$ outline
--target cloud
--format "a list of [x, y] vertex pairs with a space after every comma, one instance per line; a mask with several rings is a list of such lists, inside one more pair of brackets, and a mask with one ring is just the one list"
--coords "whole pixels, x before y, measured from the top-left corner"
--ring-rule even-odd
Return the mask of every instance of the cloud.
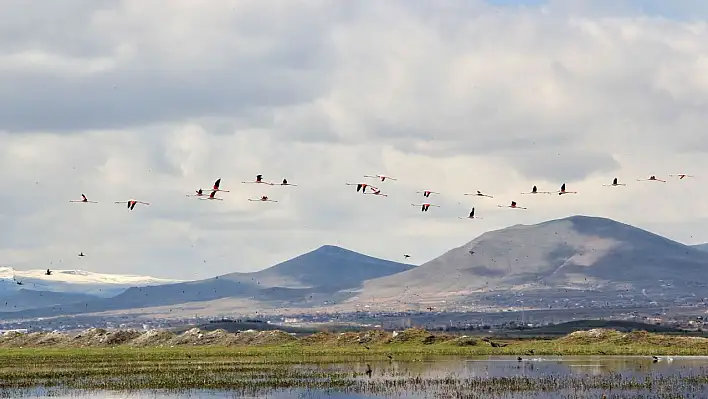
[[[703, 134], [708, 100], [708, 24], [684, 16], [706, 14], [704, 2], [676, 2], [674, 8], [634, 2], [547, 1], [497, 5], [480, 1], [286, 2], [275, 5], [253, 1], [48, 1], [43, 8], [29, 8], [19, 1], [9, 2], [0, 19], [0, 166], [2, 170], [0, 261], [19, 268], [65, 267], [176, 278], [203, 278], [227, 272], [257, 270], [328, 243], [391, 259], [410, 253], [417, 262], [425, 261], [488, 230], [580, 213], [611, 217], [689, 242], [708, 241], [697, 220], [708, 217], [700, 171], [707, 167], [708, 136]], [[364, 181], [363, 174], [387, 173], [400, 180], [373, 183], [390, 197], [362, 195], [343, 183]], [[533, 185], [552, 191], [565, 182], [578, 196], [526, 198], [518, 195]], [[201, 201], [185, 196], [198, 188], [206, 189], [221, 176], [224, 201]], [[697, 174], [695, 179], [660, 184], [635, 182], [636, 177], [679, 172]], [[443, 193], [428, 200], [441, 206], [424, 214], [410, 204], [424, 200], [417, 192], [425, 188]], [[273, 182], [286, 178], [298, 187], [240, 184], [260, 173]], [[113, 202], [132, 197], [152, 203], [131, 212]], [[531, 209], [521, 212], [496, 207], [513, 200]], [[601, 187], [616, 176], [630, 185], [622, 188]], [[474, 206], [483, 220], [458, 220]], [[100, 204], [69, 204], [83, 193]], [[462, 196], [478, 189], [494, 195], [494, 199]], [[248, 202], [266, 194], [279, 203]]]

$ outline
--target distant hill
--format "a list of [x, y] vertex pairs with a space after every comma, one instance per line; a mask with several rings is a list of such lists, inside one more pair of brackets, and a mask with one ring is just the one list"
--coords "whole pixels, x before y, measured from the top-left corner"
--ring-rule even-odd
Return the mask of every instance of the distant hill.
[[364, 281], [380, 277], [391, 275], [412, 269], [413, 265], [384, 260], [365, 255], [336, 246], [326, 245], [315, 250], [263, 270], [251, 273], [233, 273], [221, 276], [220, 279], [256, 284], [262, 287], [276, 287], [296, 289], [310, 289], [319, 287], [344, 288], [356, 287]]
[[703, 243], [705, 244], [700, 244], [692, 245], [691, 247], [701, 250], [706, 251], [708, 251], [708, 243]]
[[364, 281], [410, 270], [416, 266], [374, 258], [335, 246], [326, 245], [317, 249], [266, 269], [250, 273], [234, 273], [203, 280], [145, 287], [133, 287], [112, 298], [98, 300], [91, 303], [64, 306], [60, 309], [41, 309], [15, 314], [0, 313], [0, 317], [45, 317], [51, 315], [97, 312], [199, 303], [224, 298], [235, 298], [265, 306], [300, 307], [308, 308], [328, 302], [343, 300], [353, 295], [346, 290], [359, 288]]
[[104, 312], [171, 318], [183, 318], [198, 313], [205, 315], [272, 313], [346, 312], [358, 310], [411, 310], [443, 312], [448, 310], [485, 312], [501, 310], [539, 309], [546, 310], [670, 307], [699, 302], [708, 296], [708, 284], [704, 281], [708, 271], [708, 251], [685, 245], [624, 223], [598, 217], [575, 216], [532, 225], [517, 225], [487, 233], [418, 267], [374, 258], [334, 246], [325, 246], [264, 270], [251, 273], [233, 273], [204, 280], [131, 288], [112, 298], [65, 306], [0, 314], [0, 319], [28, 318]]
[[690, 296], [708, 296], [708, 286], [703, 282], [708, 271], [708, 252], [670, 240], [641, 229], [605, 218], [582, 216], [574, 216], [533, 225], [518, 225], [484, 234], [462, 246], [451, 250], [439, 257], [411, 270], [365, 282], [357, 297], [348, 301], [371, 304], [431, 300], [477, 304], [501, 307], [518, 306], [541, 308], [552, 307], [589, 305], [589, 300], [598, 303], [673, 301]]
[[0, 310], [13, 312], [46, 307], [60, 306], [77, 303], [87, 303], [99, 299], [98, 297], [86, 294], [58, 292], [29, 290], [23, 288], [16, 291], [10, 292], [0, 297]]
[[[154, 285], [179, 282], [180, 280], [163, 279], [147, 276], [96, 273], [82, 270], [51, 270], [51, 275], [46, 275], [46, 269], [36, 270], [17, 270], [10, 267], [0, 267], [0, 297], [26, 288], [38, 291], [87, 294], [99, 297], [111, 297], [119, 294], [131, 287]], [[14, 280], [20, 280], [24, 285], [17, 285]]]
[[51, 270], [51, 275], [46, 275], [46, 269], [40, 270], [16, 270], [10, 267], [0, 267], [0, 304], [4, 305], [0, 309], [12, 311], [17, 311], [47, 307], [65, 306], [74, 303], [87, 304], [101, 298], [108, 298], [120, 294], [130, 287], [169, 283], [178, 281], [144, 276], [96, 273], [80, 270]]

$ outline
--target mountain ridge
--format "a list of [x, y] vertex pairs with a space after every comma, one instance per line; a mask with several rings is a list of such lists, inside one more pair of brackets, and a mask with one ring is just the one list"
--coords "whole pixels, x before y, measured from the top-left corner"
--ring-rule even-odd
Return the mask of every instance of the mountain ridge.
[[[115, 313], [159, 314], [163, 317], [176, 317], [181, 307], [202, 312], [240, 313], [296, 311], [302, 313], [319, 311], [348, 312], [366, 308], [370, 310], [419, 310], [432, 304], [439, 308], [457, 310], [543, 309], [548, 308], [670, 305], [683, 304], [708, 296], [708, 285], [700, 282], [708, 269], [708, 252], [661, 236], [625, 223], [593, 216], [577, 215], [530, 225], [519, 224], [484, 233], [465, 244], [451, 249], [435, 259], [418, 266], [382, 260], [334, 246], [326, 245], [266, 269], [248, 273], [233, 273], [202, 280], [128, 289], [115, 297], [62, 308], [63, 314], [111, 312]], [[58, 314], [49, 309], [14, 313], [1, 313], [0, 317], [41, 317]]]
[[[125, 309], [176, 305], [185, 303], [204, 302], [226, 298], [239, 298], [245, 301], [258, 301], [275, 305], [300, 306], [308, 307], [314, 303], [345, 299], [353, 295], [346, 290], [357, 288], [363, 281], [412, 269], [417, 266], [375, 258], [333, 245], [325, 245], [294, 258], [255, 272], [231, 273], [206, 279], [141, 287], [132, 287], [113, 297], [99, 300], [84, 304], [80, 303], [61, 307], [63, 314], [71, 314], [110, 311]], [[57, 313], [52, 309], [36, 309], [22, 313], [28, 317], [43, 317]], [[12, 314], [0, 313], [4, 317], [12, 317]]]
[[[650, 288], [658, 280], [680, 280], [672, 270], [662, 269], [662, 263], [681, 265], [698, 282], [700, 273], [708, 271], [708, 253], [630, 225], [605, 218], [578, 215], [531, 225], [516, 225], [503, 229], [486, 232], [471, 241], [409, 271], [366, 282], [356, 298], [363, 302], [386, 298], [390, 301], [408, 296], [421, 296], [438, 299], [479, 295], [485, 292], [539, 289], [626, 289], [631, 286]], [[651, 280], [645, 280], [646, 275], [661, 276]], [[641, 263], [641, 268], [634, 266]]]
[[708, 243], [704, 243], [702, 244], [695, 244], [690, 246], [694, 248], [695, 248], [699, 250], [706, 251], [708, 251]]
[[[6, 266], [0, 268], [0, 294], [17, 291], [21, 288], [30, 287], [35, 291], [88, 294], [100, 297], [111, 297], [117, 295], [130, 287], [179, 282], [183, 280], [168, 279], [147, 276], [124, 274], [114, 274], [100, 273], [77, 269], [50, 269], [52, 274], [46, 275], [46, 269], [39, 269], [19, 270]], [[17, 285], [13, 280], [18, 280], [23, 282], [22, 286]]]

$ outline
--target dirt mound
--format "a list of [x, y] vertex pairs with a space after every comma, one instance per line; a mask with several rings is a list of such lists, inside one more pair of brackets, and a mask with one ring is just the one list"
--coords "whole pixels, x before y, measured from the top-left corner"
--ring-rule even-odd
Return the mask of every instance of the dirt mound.
[[223, 329], [219, 329], [211, 331], [203, 331], [198, 328], [193, 328], [173, 338], [170, 342], [171, 345], [208, 345], [229, 346], [237, 344], [237, 334], [230, 333]]
[[559, 339], [561, 343], [581, 345], [598, 344], [604, 344], [620, 346], [635, 345], [645, 345], [669, 347], [681, 346], [692, 348], [708, 348], [708, 338], [696, 337], [684, 337], [678, 336], [657, 334], [644, 331], [633, 331], [628, 333], [624, 333], [609, 329], [594, 329], [586, 331], [577, 331]]
[[293, 336], [280, 330], [262, 331], [256, 331], [250, 330], [234, 334], [222, 329], [211, 331], [204, 331], [194, 328], [177, 335], [169, 331], [161, 330], [152, 330], [141, 332], [134, 330], [107, 330], [99, 328], [91, 328], [74, 335], [70, 335], [58, 332], [38, 332], [28, 333], [12, 332], [0, 335], [0, 347], [44, 347], [48, 346], [65, 347], [101, 347], [125, 345], [139, 347], [194, 346], [212, 345], [216, 346], [279, 345], [289, 343], [298, 340]]
[[334, 338], [332, 333], [325, 332], [318, 332], [313, 334], [305, 336], [299, 339], [299, 342], [304, 345], [320, 345], [331, 344]]
[[104, 346], [103, 342], [105, 337], [107, 333], [107, 330], [100, 328], [91, 328], [77, 334], [73, 338], [70, 342], [71, 345], [84, 347], [85, 346]]
[[201, 344], [202, 339], [205, 334], [198, 328], [193, 328], [186, 331], [181, 334], [170, 339], [169, 344], [172, 345], [196, 345]]
[[[209, 331], [193, 328], [180, 334], [176, 334], [167, 330], [159, 330], [139, 331], [131, 329], [121, 330], [110, 330], [99, 328], [91, 328], [79, 333], [70, 335], [56, 331], [52, 332], [35, 332], [31, 333], [11, 332], [0, 335], [0, 347], [45, 347], [49, 346], [82, 348], [87, 347], [111, 347], [116, 346], [151, 347], [198, 346], [270, 346], [283, 345], [296, 342], [304, 346], [320, 346], [353, 347], [399, 344], [424, 345], [443, 343], [459, 346], [479, 345], [476, 340], [466, 336], [461, 337], [429, 332], [422, 329], [410, 329], [392, 334], [379, 330], [337, 333], [320, 332], [300, 338], [280, 330], [258, 331], [250, 330], [231, 333], [223, 329]], [[698, 345], [703, 343], [696, 340], [692, 345]]]
[[669, 347], [681, 346], [687, 348], [708, 348], [708, 339], [701, 337], [686, 337], [654, 334], [644, 331], [635, 331], [626, 334], [622, 334], [622, 336], [614, 340], [613, 343], [619, 345], [642, 344], [647, 345]]
[[361, 332], [357, 333], [359, 338], [360, 343], [365, 344], [373, 344], [382, 343], [387, 341], [391, 338], [391, 334], [381, 330], [370, 330], [372, 331]]
[[58, 331], [46, 332], [48, 333], [40, 332], [36, 332], [28, 334], [24, 343], [20, 344], [20, 346], [42, 347], [51, 346], [65, 346], [71, 340], [70, 336], [64, 333]]
[[128, 343], [132, 346], [143, 347], [161, 347], [170, 345], [171, 340], [175, 338], [175, 334], [171, 332], [162, 330], [150, 330], [143, 333]]
[[68, 344], [77, 347], [92, 347], [115, 346], [124, 344], [134, 339], [138, 338], [141, 334], [135, 330], [107, 330], [99, 328], [91, 328], [74, 336]]
[[437, 333], [431, 333], [422, 329], [413, 328], [398, 332], [390, 333], [380, 330], [376, 330], [361, 332], [345, 332], [336, 334], [324, 332], [319, 332], [302, 338], [298, 341], [303, 345], [346, 346], [398, 344], [420, 344], [425, 345], [449, 342], [456, 345], [461, 345], [465, 346], [478, 344], [472, 338], [461, 340], [455, 336]]
[[442, 334], [433, 334], [423, 329], [415, 328], [411, 328], [392, 335], [392, 336], [387, 342], [393, 344], [421, 344], [426, 345], [453, 340], [455, 337]]
[[21, 346], [16, 343], [23, 340], [27, 335], [26, 333], [15, 331], [10, 331], [0, 335], [0, 347], [12, 347]]
[[382, 331], [374, 330], [376, 331], [356, 332], [328, 333], [324, 332], [314, 334], [310, 336], [302, 338], [300, 342], [307, 345], [320, 344], [339, 346], [375, 345], [376, 344], [384, 343], [391, 338], [390, 334]]
[[577, 344], [592, 344], [610, 341], [617, 338], [621, 337], [623, 334], [615, 330], [609, 329], [598, 328], [585, 331], [575, 331], [557, 340], [562, 343]]
[[141, 334], [138, 330], [130, 329], [128, 330], [112, 330], [108, 331], [104, 337], [103, 343], [110, 346], [121, 345], [128, 343], [133, 340], [141, 336]]
[[289, 343], [298, 340], [295, 337], [285, 332], [279, 330], [261, 331], [248, 330], [244, 331], [238, 332], [231, 343], [233, 345], [277, 345]]

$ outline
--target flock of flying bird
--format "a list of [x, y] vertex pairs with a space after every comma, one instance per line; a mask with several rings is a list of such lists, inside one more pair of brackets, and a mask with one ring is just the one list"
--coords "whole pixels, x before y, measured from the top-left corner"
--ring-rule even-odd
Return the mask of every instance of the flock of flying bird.
[[[193, 194], [187, 194], [188, 197], [195, 197], [201, 200], [224, 200], [215, 196], [219, 192], [231, 192], [227, 190], [220, 189], [221, 177], [214, 182], [209, 195], [204, 194], [204, 189], [200, 188]], [[346, 183], [346, 185], [356, 186], [356, 191], [365, 194], [388, 197], [379, 188], [367, 183]], [[564, 194], [578, 194], [578, 191], [568, 191], [564, 182], [558, 191], [539, 191], [537, 186], [534, 185], [530, 191], [519, 193], [523, 195], [550, 194], [566, 195]], [[263, 175], [257, 174], [254, 181], [242, 181], [243, 184], [262, 184], [272, 186], [296, 186], [298, 185], [289, 183], [287, 179], [283, 179], [280, 183], [274, 183], [263, 180]], [[127, 204], [128, 210], [133, 210], [137, 204], [150, 205], [150, 203], [133, 199], [121, 201], [115, 201], [116, 204]], [[386, 175], [379, 174], [375, 175], [364, 175], [365, 178], [372, 178], [377, 179], [384, 183], [387, 180], [397, 180], [397, 179]], [[439, 207], [441, 206], [427, 202], [417, 204], [411, 204], [411, 206], [421, 207], [421, 212], [427, 212], [430, 207]], [[267, 195], [263, 195], [259, 198], [249, 198], [248, 201], [263, 202], [279, 202], [276, 200], [270, 199]], [[639, 181], [646, 181], [666, 183], [666, 180], [660, 179], [653, 175], [649, 177], [636, 179]], [[496, 205], [501, 208], [529, 209], [525, 207], [519, 206], [514, 199], [509, 205]], [[71, 200], [68, 202], [77, 203], [99, 203], [95, 201], [90, 201], [83, 192], [80, 200]], [[424, 197], [429, 199], [432, 194], [441, 194], [428, 189], [416, 192]], [[618, 178], [614, 177], [611, 184], [602, 185], [608, 187], [626, 186], [626, 183], [619, 183]], [[473, 207], [467, 217], [460, 217], [460, 219], [482, 219], [475, 215], [475, 208]], [[482, 197], [495, 198], [478, 190], [474, 193], [469, 193], [463, 194]], [[669, 174], [669, 176], [681, 179], [694, 176], [684, 173], [678, 174]], [[370, 188], [370, 192], [366, 191]]]
[[[193, 194], [187, 194], [188, 197], [195, 197], [201, 200], [224, 200], [215, 196], [220, 192], [231, 192], [220, 188], [221, 177], [214, 182], [208, 196], [201, 187]], [[379, 188], [367, 183], [345, 183], [356, 187], [356, 191], [365, 194], [388, 197]], [[556, 194], [560, 195], [571, 194], [578, 194], [578, 191], [568, 191], [564, 182], [558, 191], [539, 191], [535, 184], [530, 191], [519, 193], [523, 195]], [[298, 186], [290, 183], [285, 178], [279, 184], [263, 180], [263, 175], [259, 174], [253, 181], [242, 181], [243, 184], [261, 184], [271, 186]], [[113, 202], [117, 204], [127, 204], [127, 209], [132, 211], [137, 204], [150, 205], [150, 202], [140, 201], [132, 198], [127, 200]], [[378, 173], [377, 175], [364, 175], [365, 178], [374, 178], [382, 182], [398, 179]], [[427, 202], [410, 205], [420, 207], [422, 212], [428, 212], [430, 207], [439, 207], [441, 206]], [[248, 201], [263, 202], [279, 202], [269, 198], [266, 194], [256, 198], [249, 198]], [[666, 183], [667, 181], [652, 175], [647, 178], [640, 178], [636, 181], [645, 181]], [[99, 203], [90, 200], [82, 192], [80, 200], [70, 200], [69, 203]], [[496, 205], [501, 208], [529, 209], [518, 205], [513, 199], [509, 205]], [[605, 184], [602, 186], [611, 187], [627, 186], [625, 183], [619, 183], [618, 178], [614, 178], [610, 184]], [[428, 189], [416, 192], [426, 198], [430, 198], [431, 194], [441, 194]], [[459, 219], [482, 219], [475, 215], [475, 208], [473, 207], [467, 216]], [[478, 190], [474, 193], [463, 194], [481, 197], [495, 198]], [[669, 174], [670, 177], [676, 177], [680, 179], [695, 177], [681, 172], [680, 174]], [[45, 274], [50, 275], [52, 271], [48, 269]], [[17, 284], [22, 285], [21, 281], [15, 280]], [[78, 256], [84, 256], [82, 251]], [[406, 259], [411, 256], [406, 254]]]
[[[522, 195], [545, 194], [556, 194], [560, 195], [569, 194], [578, 194], [578, 191], [568, 191], [564, 182], [558, 191], [538, 191], [538, 187], [534, 185], [530, 191], [519, 193]], [[382, 193], [380, 189], [367, 183], [345, 183], [348, 185], [353, 185], [357, 186], [357, 192], [364, 194], [369, 194], [383, 196], [388, 196]], [[437, 205], [427, 202], [416, 204], [411, 204], [411, 206], [416, 206], [421, 207], [421, 212], [427, 212], [430, 207], [441, 207]], [[525, 207], [520, 206], [513, 199], [509, 205], [496, 205], [500, 208], [529, 209]], [[398, 180], [387, 175], [366, 175], [363, 177], [372, 178], [376, 178], [383, 182], [386, 180]], [[666, 180], [660, 179], [653, 175], [649, 177], [636, 179], [639, 181], [644, 181], [661, 182], [666, 183]], [[430, 190], [417, 191], [418, 194], [422, 194], [424, 198], [429, 198], [433, 194], [439, 194], [441, 193]], [[611, 187], [626, 186], [626, 183], [619, 183], [618, 178], [615, 177], [611, 184], [606, 184], [602, 186]], [[463, 195], [470, 195], [482, 197], [495, 198], [478, 190], [474, 193], [466, 193]], [[475, 215], [475, 208], [473, 207], [467, 217], [458, 217], [461, 219], [482, 219]], [[669, 176], [681, 179], [694, 176], [683, 173], [678, 174], [670, 174]], [[367, 187], [371, 189], [371, 192], [366, 192]]]
[[[218, 178], [214, 183], [209, 195], [204, 194], [204, 189], [200, 188], [193, 194], [187, 194], [188, 197], [195, 197], [201, 200], [224, 200], [215, 196], [217, 192], [231, 192], [228, 190], [224, 190], [220, 188], [221, 178]], [[283, 179], [281, 183], [278, 184], [264, 181], [262, 175], [259, 174], [254, 181], [243, 181], [244, 184], [252, 183], [269, 185], [290, 186], [298, 186], [288, 182], [287, 179]], [[150, 205], [150, 203], [133, 199], [126, 200], [113, 202], [116, 204], [127, 204], [127, 210], [133, 210], [137, 204]], [[70, 200], [71, 203], [99, 203], [96, 201], [90, 201], [82, 192], [80, 200]], [[264, 195], [259, 198], [249, 198], [248, 201], [269, 202], [278, 202], [277, 200], [273, 200]]]

